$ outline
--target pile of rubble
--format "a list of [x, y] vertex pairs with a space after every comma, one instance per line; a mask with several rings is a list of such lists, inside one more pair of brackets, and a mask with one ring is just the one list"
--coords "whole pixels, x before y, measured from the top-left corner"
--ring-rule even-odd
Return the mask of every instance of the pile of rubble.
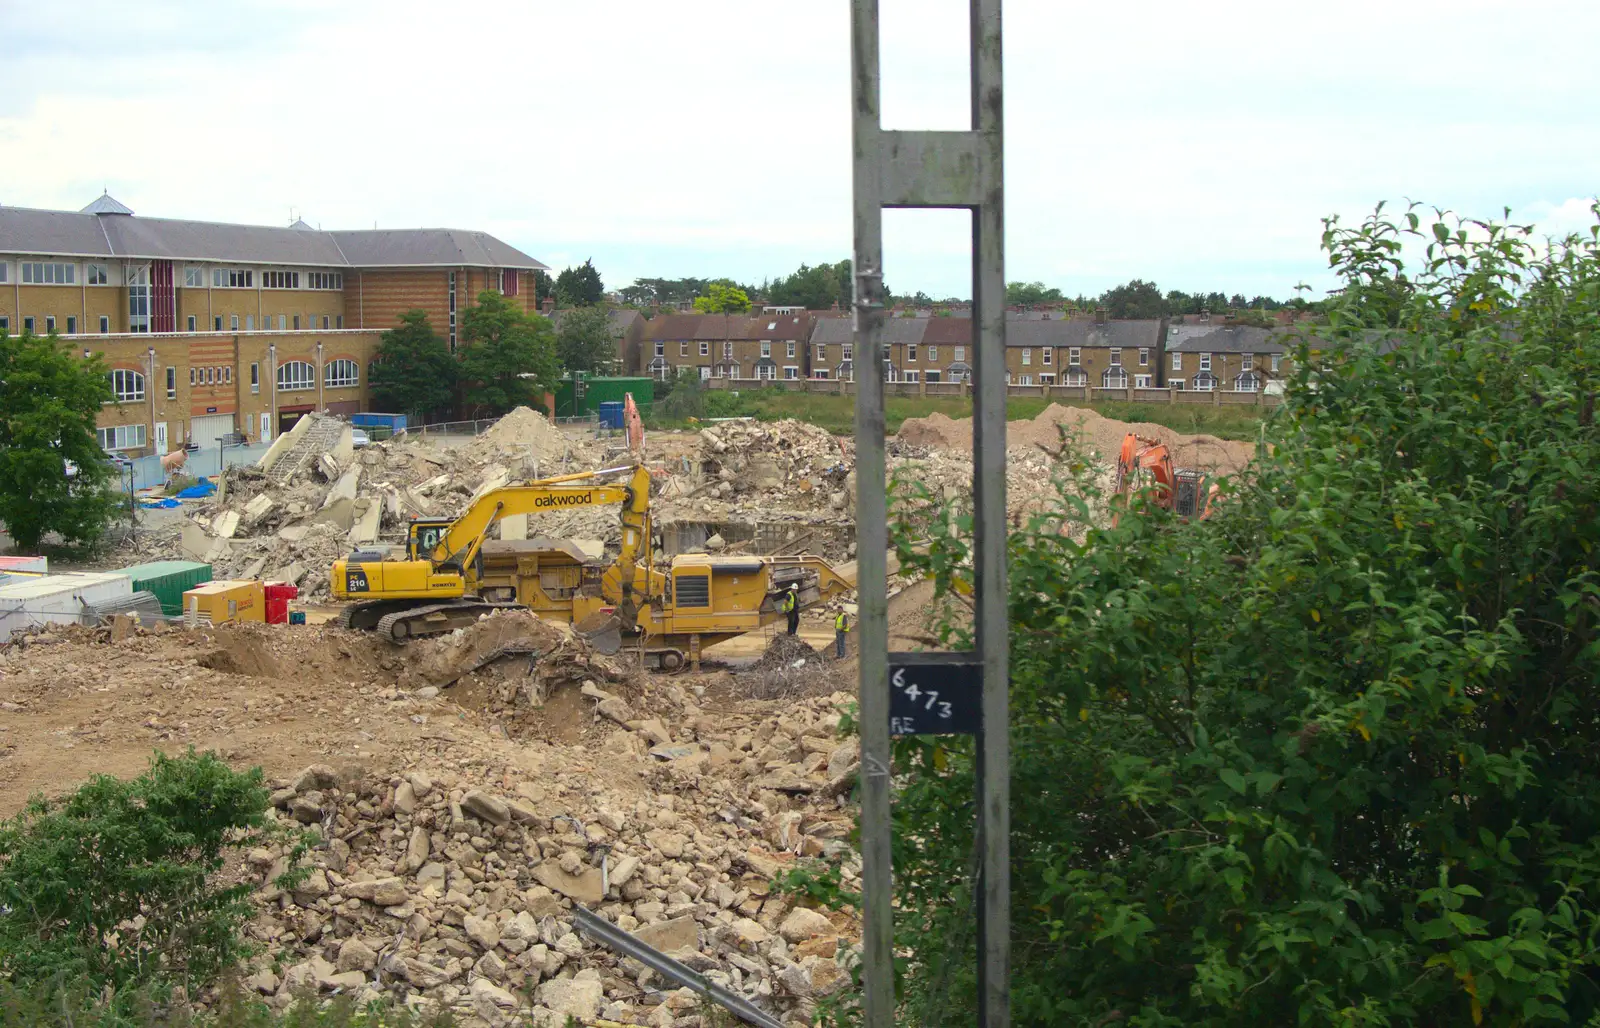
[[703, 1001], [692, 992], [595, 943], [580, 931], [571, 908], [578, 903], [790, 1023], [809, 1023], [817, 1000], [847, 988], [858, 925], [848, 916], [802, 907], [775, 892], [771, 878], [803, 856], [842, 860], [847, 882], [858, 888], [858, 867], [844, 841], [853, 819], [844, 802], [859, 767], [859, 744], [838, 739], [838, 707], [847, 697], [785, 703], [782, 714], [711, 718], [675, 685], [634, 700], [658, 708], [654, 717], [591, 682], [581, 687], [597, 721], [615, 726], [593, 759], [638, 769], [636, 782], [605, 786], [570, 765], [531, 780], [513, 781], [510, 772], [455, 774], [433, 767], [372, 779], [318, 765], [273, 784], [277, 810], [320, 836], [308, 878], [285, 889], [274, 884], [287, 866], [284, 848], [254, 850], [246, 860], [259, 877], [261, 912], [250, 932], [278, 957], [276, 967], [255, 968], [246, 983], [280, 1007], [305, 988], [450, 1010], [466, 1023], [560, 1025], [568, 1018], [663, 1026], [697, 1024]]
[[718, 423], [699, 432], [697, 458], [686, 475], [675, 477], [662, 494], [663, 501], [694, 501], [700, 517], [747, 513], [773, 514], [778, 510], [811, 514], [821, 512], [844, 520], [854, 500], [853, 445], [809, 423], [786, 419], [769, 423], [741, 420]]
[[[348, 424], [312, 413], [256, 465], [229, 468], [215, 498], [188, 519], [177, 542], [185, 556], [214, 564], [216, 578], [266, 578], [300, 585], [302, 597], [314, 602], [329, 599], [327, 573], [332, 562], [356, 550], [403, 544], [406, 523], [416, 517], [456, 517], [474, 497], [508, 482], [598, 467], [608, 451], [605, 441], [568, 436], [528, 408], [517, 408], [484, 434], [457, 448], [442, 448], [406, 438], [353, 447]], [[595, 530], [615, 524], [615, 512], [583, 511], [588, 520], [574, 526], [541, 526], [545, 534], [605, 537]], [[147, 540], [142, 550], [172, 544], [172, 539]]]

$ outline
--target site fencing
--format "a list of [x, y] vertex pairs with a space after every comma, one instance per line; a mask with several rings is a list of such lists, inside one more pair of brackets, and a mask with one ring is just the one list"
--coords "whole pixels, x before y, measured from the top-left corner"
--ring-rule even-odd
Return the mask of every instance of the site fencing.
[[[1100, 402], [1117, 401], [1150, 404], [1191, 404], [1275, 406], [1282, 402], [1281, 393], [1224, 389], [1202, 390], [1161, 387], [1028, 384], [1010, 383], [1005, 389], [1009, 396]], [[785, 391], [854, 396], [857, 386], [853, 379], [799, 379], [711, 378], [703, 381], [706, 388], [715, 390], [777, 389]], [[972, 387], [969, 381], [889, 381], [884, 384], [885, 396], [912, 397], [971, 397]]]

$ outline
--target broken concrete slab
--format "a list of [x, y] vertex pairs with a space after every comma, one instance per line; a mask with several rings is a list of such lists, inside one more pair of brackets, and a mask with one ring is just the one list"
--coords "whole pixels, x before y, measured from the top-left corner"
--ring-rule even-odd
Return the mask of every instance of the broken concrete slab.
[[216, 517], [213, 523], [213, 533], [221, 539], [231, 539], [236, 533], [241, 517], [238, 512], [229, 510], [221, 513]]
[[349, 469], [344, 472], [330, 488], [321, 506], [326, 509], [342, 499], [354, 500], [358, 495], [358, 489], [362, 466], [354, 463]]
[[264, 493], [256, 496], [245, 505], [242, 523], [248, 527], [256, 524], [276, 507], [276, 501], [269, 495]]
[[377, 499], [363, 498], [356, 501], [354, 505], [355, 514], [349, 534], [349, 540], [357, 546], [373, 543], [378, 537], [384, 507]]

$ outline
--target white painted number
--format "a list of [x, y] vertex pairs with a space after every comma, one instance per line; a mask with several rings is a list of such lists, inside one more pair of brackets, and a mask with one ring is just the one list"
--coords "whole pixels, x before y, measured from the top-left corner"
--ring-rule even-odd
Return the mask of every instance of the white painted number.
[[924, 708], [931, 711], [937, 701], [938, 693], [937, 691], [929, 690], [928, 694], [929, 698], [928, 702]]
[[940, 702], [940, 716], [947, 719], [952, 716], [952, 705], [948, 702]]
[[953, 717], [953, 708], [951, 702], [938, 700], [939, 693], [935, 690], [922, 690], [913, 682], [906, 681], [904, 668], [897, 668], [894, 672], [891, 680], [893, 687], [902, 691], [908, 700], [914, 702], [925, 695], [927, 698], [924, 709], [928, 711], [935, 711], [940, 718], [947, 719]]

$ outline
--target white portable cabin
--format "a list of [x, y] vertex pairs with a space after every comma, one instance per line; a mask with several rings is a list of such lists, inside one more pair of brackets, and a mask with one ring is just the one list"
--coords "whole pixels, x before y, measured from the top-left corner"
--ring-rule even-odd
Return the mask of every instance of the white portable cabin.
[[129, 576], [113, 573], [83, 572], [39, 577], [0, 585], [0, 642], [8, 641], [14, 632], [45, 623], [81, 623], [87, 607], [132, 596], [132, 584]]

